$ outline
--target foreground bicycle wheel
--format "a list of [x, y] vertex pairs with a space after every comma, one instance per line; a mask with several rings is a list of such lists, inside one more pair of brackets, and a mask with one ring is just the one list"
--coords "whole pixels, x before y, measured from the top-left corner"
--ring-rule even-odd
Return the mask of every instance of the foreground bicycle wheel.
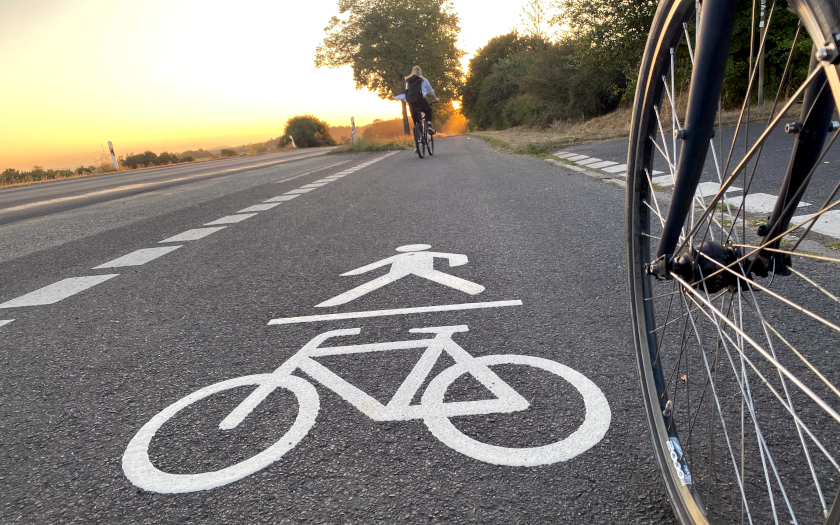
[[432, 134], [428, 134], [427, 146], [427, 150], [429, 154], [430, 155], [434, 155], [434, 135]]
[[414, 138], [416, 147], [416, 151], [420, 159], [424, 158], [425, 153], [424, 149], [423, 132], [422, 128], [419, 122], [415, 124], [414, 131]]
[[[831, 166], [840, 159], [830, 118], [840, 87], [836, 68], [809, 56], [809, 37], [828, 51], [815, 54], [831, 60], [840, 19], [833, 3], [793, 0], [790, 5], [801, 23], [799, 29], [784, 5], [768, 3], [767, 42], [785, 43], [788, 64], [765, 102], [762, 124], [750, 119], [751, 96], [736, 110], [721, 115], [713, 77], [704, 69], [688, 84], [694, 66], [715, 69], [698, 57], [694, 0], [663, 0], [659, 6], [643, 60], [635, 101], [628, 156], [626, 215], [628, 294], [638, 368], [655, 457], [676, 516], [683, 523], [840, 523], [840, 333], [840, 252], [831, 222], [840, 222], [840, 172]], [[714, 139], [682, 124], [693, 121], [681, 105], [712, 96], [707, 122], [715, 125]], [[680, 192], [668, 189], [689, 170], [695, 172], [700, 184]], [[672, 232], [676, 245], [662, 252], [667, 240]], [[755, 74], [744, 79], [744, 86], [754, 87]], [[792, 151], [790, 159], [780, 159], [780, 151]]]

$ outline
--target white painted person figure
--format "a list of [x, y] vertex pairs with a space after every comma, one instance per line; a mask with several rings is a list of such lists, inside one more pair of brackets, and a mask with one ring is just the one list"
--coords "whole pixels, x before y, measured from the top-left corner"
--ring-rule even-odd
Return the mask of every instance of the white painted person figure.
[[396, 250], [401, 253], [340, 275], [343, 276], [359, 275], [384, 266], [390, 265], [390, 271], [384, 275], [317, 305], [315, 307], [330, 307], [344, 304], [409, 275], [415, 275], [475, 296], [486, 288], [475, 283], [442, 272], [434, 269], [434, 258], [448, 259], [450, 267], [462, 266], [468, 263], [467, 255], [432, 252], [426, 251], [432, 246], [425, 244], [399, 246]]

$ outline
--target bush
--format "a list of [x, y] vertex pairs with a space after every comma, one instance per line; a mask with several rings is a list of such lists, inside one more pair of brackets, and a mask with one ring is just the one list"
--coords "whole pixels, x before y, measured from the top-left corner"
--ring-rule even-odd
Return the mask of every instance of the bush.
[[148, 150], [141, 154], [137, 154], [131, 153], [124, 158], [120, 158], [120, 164], [124, 167], [131, 169], [136, 169], [139, 167], [147, 167], [157, 165], [158, 157], [154, 152]]
[[187, 156], [181, 156], [180, 159], [181, 162], [192, 162], [195, 160], [193, 156], [189, 155], [185, 155]]
[[159, 166], [162, 165], [175, 164], [179, 163], [178, 157], [174, 154], [166, 152], [162, 152], [157, 158], [154, 164]]
[[322, 121], [311, 115], [302, 115], [290, 118], [287, 122], [284, 130], [283, 137], [278, 141], [278, 146], [282, 148], [291, 142], [288, 135], [292, 136], [297, 147], [302, 148], [326, 146], [332, 146], [336, 144], [329, 131], [329, 125]]
[[226, 148], [222, 149], [220, 153], [222, 157], [234, 157], [238, 156], [238, 153], [233, 149]]
[[248, 153], [250, 155], [265, 153], [269, 150], [265, 145], [260, 143], [251, 144], [249, 148]]

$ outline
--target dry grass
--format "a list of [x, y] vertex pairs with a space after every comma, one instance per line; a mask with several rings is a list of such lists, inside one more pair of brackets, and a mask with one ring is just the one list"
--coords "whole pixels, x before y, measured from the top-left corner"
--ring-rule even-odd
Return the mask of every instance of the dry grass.
[[[611, 113], [582, 122], [573, 122], [569, 121], [557, 122], [545, 129], [522, 126], [499, 131], [483, 131], [470, 133], [506, 151], [527, 154], [536, 149], [551, 151], [569, 144], [626, 138], [629, 136], [632, 116], [632, 106], [622, 107]], [[749, 117], [751, 123], [767, 123], [771, 115], [772, 101], [764, 104], [761, 108], [751, 107]], [[741, 109], [735, 108], [722, 111], [722, 126], [734, 126], [738, 121]], [[663, 128], [667, 134], [672, 126], [670, 105], [666, 101], [661, 112]], [[688, 100], [678, 97], [676, 105], [680, 122], [684, 121]], [[787, 113], [786, 118], [797, 119], [802, 105], [797, 103]], [[781, 102], [775, 110], [781, 109]]]

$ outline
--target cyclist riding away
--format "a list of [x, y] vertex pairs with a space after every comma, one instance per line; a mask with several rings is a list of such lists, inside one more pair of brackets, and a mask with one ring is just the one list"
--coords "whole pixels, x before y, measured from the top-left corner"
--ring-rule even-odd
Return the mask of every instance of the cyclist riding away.
[[441, 101], [436, 95], [428, 80], [422, 76], [422, 72], [420, 66], [414, 66], [412, 70], [412, 75], [406, 78], [406, 85], [405, 98], [406, 102], [410, 107], [412, 120], [415, 126], [420, 119], [420, 112], [425, 113], [428, 122], [430, 135], [436, 133], [433, 126], [432, 109], [425, 97], [429, 94], [435, 97], [435, 102]]

